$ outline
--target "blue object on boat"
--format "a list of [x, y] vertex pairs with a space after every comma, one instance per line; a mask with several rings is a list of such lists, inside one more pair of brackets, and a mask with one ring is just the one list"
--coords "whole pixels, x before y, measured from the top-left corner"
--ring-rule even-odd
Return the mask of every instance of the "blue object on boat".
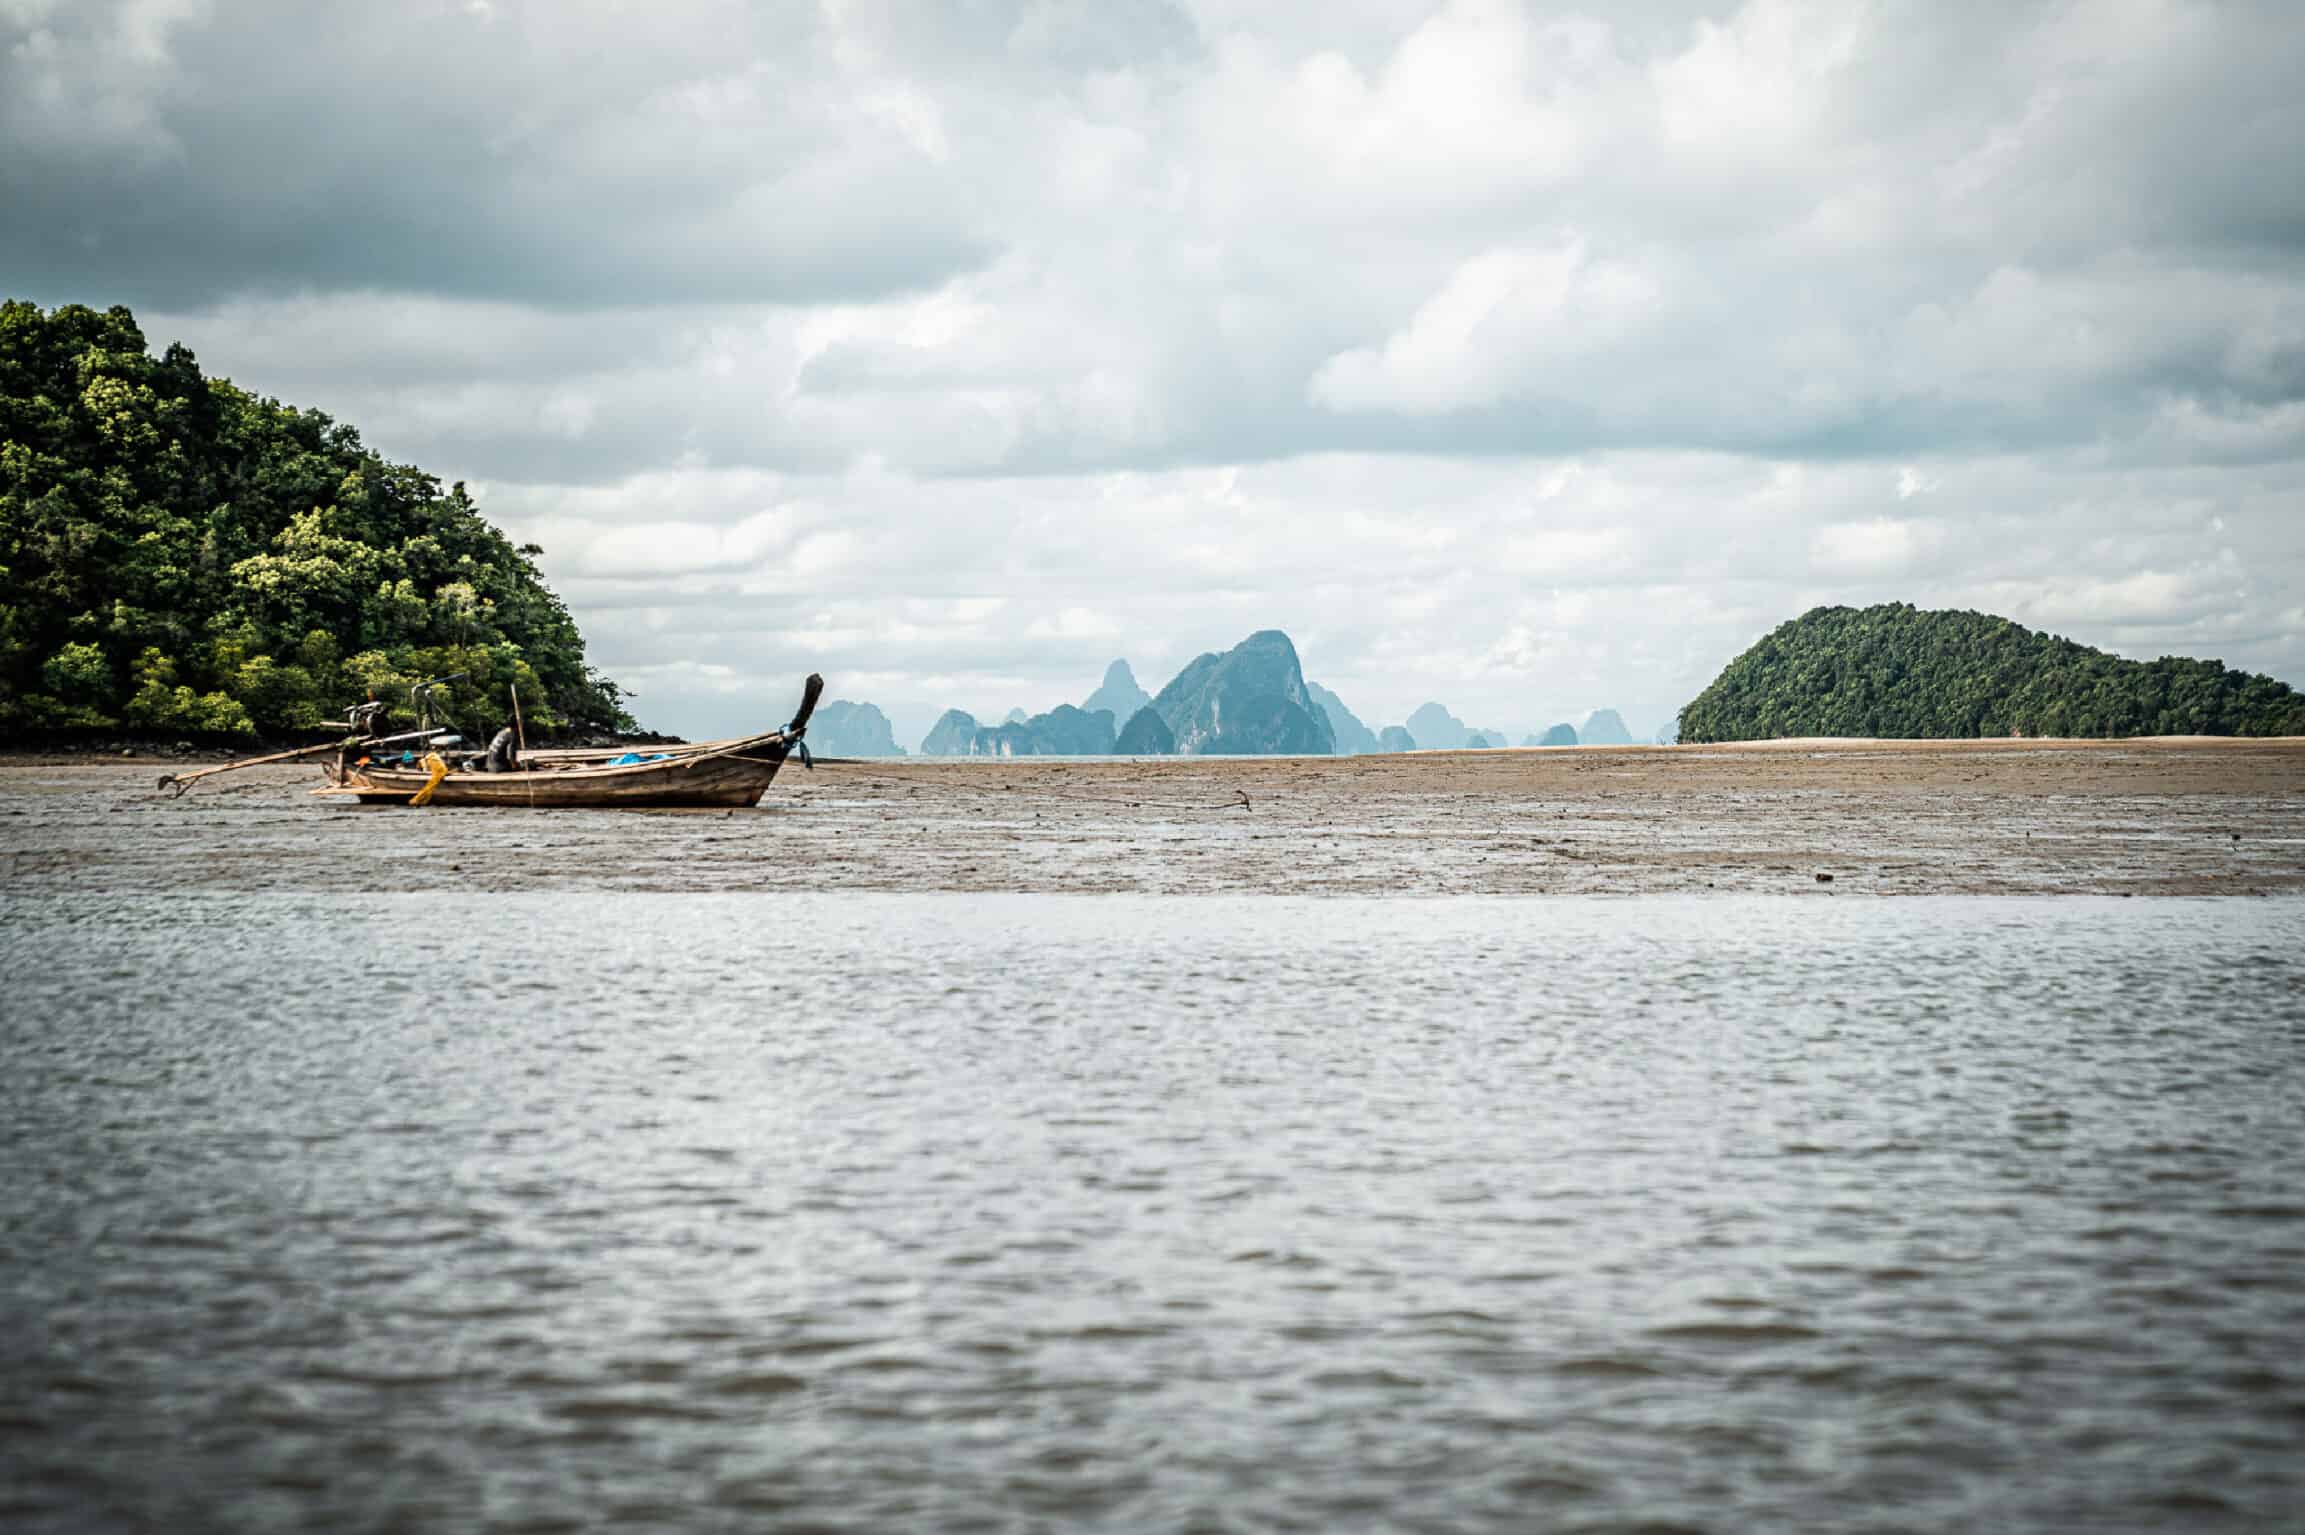
[[608, 765], [614, 766], [633, 765], [667, 759], [668, 754], [658, 753], [644, 756], [636, 752], [629, 752], [611, 761]]

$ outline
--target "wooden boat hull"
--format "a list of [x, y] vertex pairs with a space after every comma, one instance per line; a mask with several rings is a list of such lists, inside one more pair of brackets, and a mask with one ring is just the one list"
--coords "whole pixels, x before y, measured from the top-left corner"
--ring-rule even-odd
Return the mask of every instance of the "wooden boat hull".
[[[773, 780], [783, 758], [738, 760], [717, 757], [565, 771], [493, 774], [455, 771], [441, 781], [428, 803], [438, 806], [555, 808], [747, 807], [757, 804]], [[408, 804], [428, 781], [425, 772], [371, 767], [352, 771], [343, 783], [323, 792], [355, 798], [362, 804]]]
[[[798, 734], [775, 733], [670, 752], [659, 760], [620, 765], [610, 762], [506, 773], [453, 770], [435, 786], [429, 802], [433, 806], [511, 808], [586, 808], [747, 807], [757, 804], [798, 742]], [[330, 784], [314, 793], [378, 805], [409, 805], [425, 787], [430, 775], [420, 767], [371, 765], [330, 769]]]

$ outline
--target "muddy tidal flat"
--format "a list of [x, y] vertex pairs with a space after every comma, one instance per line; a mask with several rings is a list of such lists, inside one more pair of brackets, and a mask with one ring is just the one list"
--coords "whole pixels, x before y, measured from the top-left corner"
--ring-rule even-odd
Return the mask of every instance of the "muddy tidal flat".
[[184, 761], [0, 758], [0, 867], [15, 890], [835, 890], [1359, 894], [1830, 892], [1836, 894], [2273, 894], [2305, 892], [2305, 740], [2158, 739], [2120, 742], [1785, 742], [1718, 747], [1523, 750], [1300, 759], [841, 761], [787, 769], [756, 811], [683, 812], [357, 809], [304, 794], [320, 777], [307, 766], [255, 769], [201, 783], [180, 801], [155, 794], [154, 779]]

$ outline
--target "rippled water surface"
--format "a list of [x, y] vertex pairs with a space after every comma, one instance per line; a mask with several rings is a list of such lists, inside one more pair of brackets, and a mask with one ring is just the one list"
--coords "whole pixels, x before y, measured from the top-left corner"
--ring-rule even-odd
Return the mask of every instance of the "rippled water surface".
[[2294, 1529], [2305, 1516], [2305, 909], [2287, 902], [2140, 900], [1351, 900], [1007, 896], [379, 896], [348, 876], [340, 895], [1, 899], [0, 1524], [16, 1530], [717, 1529]]

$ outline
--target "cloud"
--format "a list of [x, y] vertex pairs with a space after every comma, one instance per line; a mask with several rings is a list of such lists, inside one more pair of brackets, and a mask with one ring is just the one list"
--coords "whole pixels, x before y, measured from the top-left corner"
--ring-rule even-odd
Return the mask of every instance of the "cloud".
[[1811, 540], [1811, 562], [1821, 570], [1839, 574], [1885, 575], [1909, 570], [1923, 553], [1936, 547], [1941, 540], [1941, 529], [1934, 523], [1922, 520], [1881, 518], [1866, 521], [1827, 524], [1815, 530]]
[[687, 725], [715, 722], [813, 664], [904, 699], [1041, 707], [1085, 694], [1114, 652], [1146, 677], [1262, 626], [1289, 627], [1315, 675], [1375, 720], [1439, 696], [1463, 717], [1533, 727], [1601, 703], [1660, 719], [1756, 635], [1815, 601], [1975, 604], [2123, 648], [2216, 643], [2234, 662], [2305, 678], [2305, 536], [2305, 179], [2275, 174], [2305, 150], [2305, 33], [2279, 5], [1634, 0], [1600, 9], [1488, 0], [919, 7], [568, 0], [318, 9], [289, 0], [0, 0], [0, 273], [26, 297], [135, 305], [155, 342], [186, 339], [214, 372], [354, 422], [381, 451], [475, 483], [492, 515], [539, 542], [603, 663]]
[[0, 165], [0, 262], [18, 283], [110, 286], [121, 299], [180, 306], [310, 287], [461, 296], [578, 308], [615, 304], [832, 300], [919, 290], [984, 261], [994, 247], [951, 168], [936, 101], [825, 14], [698, 0], [635, 9], [598, 1], [330, 9], [287, 0], [98, 0], [0, 15], [0, 89], [11, 152]]
[[[650, 710], [671, 705], [681, 665], [734, 664], [766, 692], [814, 667], [838, 679], [879, 678], [884, 698], [923, 698], [1000, 713], [1085, 698], [1111, 656], [1126, 656], [1151, 688], [1193, 655], [1273, 625], [1289, 630], [1311, 674], [1373, 722], [1397, 721], [1429, 697], [1491, 725], [1525, 731], [1605, 702], [1652, 729], [1764, 631], [1816, 603], [1898, 601], [1989, 610], [2131, 653], [2155, 655], [2198, 642], [2237, 664], [2269, 665], [2292, 643], [2304, 545], [2280, 466], [2191, 466], [2145, 473], [2011, 455], [1965, 463], [1961, 491], [1916, 519], [1880, 466], [1858, 462], [1795, 466], [1724, 454], [1610, 454], [1571, 461], [1459, 460], [1387, 455], [1316, 456], [1228, 469], [920, 481], [877, 468], [821, 477], [675, 470], [613, 488], [482, 487], [483, 509], [546, 550], [544, 569], [578, 609], [602, 665], [647, 673]], [[793, 551], [834, 532], [847, 537], [836, 558], [811, 569]], [[708, 700], [685, 725], [734, 728], [743, 721]], [[873, 696], [862, 683], [835, 680], [843, 696]], [[691, 508], [695, 526], [680, 526], [667, 507]]]
[[1557, 393], [1574, 394], [1576, 366], [1629, 335], [1660, 308], [1661, 287], [1654, 277], [1628, 264], [1593, 260], [1579, 240], [1554, 246], [1487, 251], [1461, 265], [1400, 331], [1378, 348], [1353, 348], [1327, 361], [1314, 375], [1309, 389], [1317, 402], [1344, 410], [1395, 410], [1414, 415], [1497, 405], [1532, 364], [1552, 376]]
[[1069, 641], [1104, 641], [1118, 637], [1122, 632], [1119, 624], [1106, 615], [1085, 607], [1072, 606], [1051, 614], [1036, 617], [1027, 624], [1025, 632], [1030, 638]]
[[[675, 460], [813, 470], [872, 453], [926, 475], [1148, 469], [1322, 452], [1517, 453], [1706, 448], [1779, 456], [1902, 455], [2131, 440], [2186, 410], [2250, 421], [2305, 395], [2305, 262], [2305, 196], [2230, 165], [2209, 124], [2260, 150], [2305, 137], [2281, 64], [2305, 66], [2305, 42], [2252, 9], [2139, 4], [2111, 20], [2085, 8], [1657, 4], [1614, 8], [1606, 21], [1506, 2], [1345, 8], [1319, 22], [1215, 5], [1109, 17], [1044, 3], [902, 18], [868, 5], [770, 13], [696, 0], [643, 13], [608, 5], [375, 14], [325, 35], [304, 7], [186, 9], [150, 34], [137, 99], [168, 161], [25, 133], [0, 170], [12, 203], [0, 260], [33, 289], [161, 303], [171, 326], [217, 357], [259, 322], [299, 358], [286, 368], [415, 456], [449, 456], [490, 477], [534, 476], [552, 463], [607, 477]], [[17, 31], [103, 58], [134, 12], [118, 4], [26, 10]], [[455, 329], [430, 376], [346, 366], [356, 334], [404, 362], [392, 322], [422, 308]], [[324, 72], [340, 99], [392, 98], [392, 113], [328, 111], [297, 82]], [[326, 316], [348, 301], [375, 321], [357, 330]], [[2202, 453], [2267, 452], [2227, 433]]]
[[8, 143], [22, 154], [50, 156], [77, 167], [99, 167], [109, 159], [144, 168], [162, 168], [181, 157], [183, 147], [164, 121], [164, 102], [182, 81], [172, 48], [177, 33], [205, 22], [212, 12], [207, 0], [131, 0], [118, 6], [83, 9], [51, 0], [11, 0], [0, 12], [0, 83], [0, 123]]

